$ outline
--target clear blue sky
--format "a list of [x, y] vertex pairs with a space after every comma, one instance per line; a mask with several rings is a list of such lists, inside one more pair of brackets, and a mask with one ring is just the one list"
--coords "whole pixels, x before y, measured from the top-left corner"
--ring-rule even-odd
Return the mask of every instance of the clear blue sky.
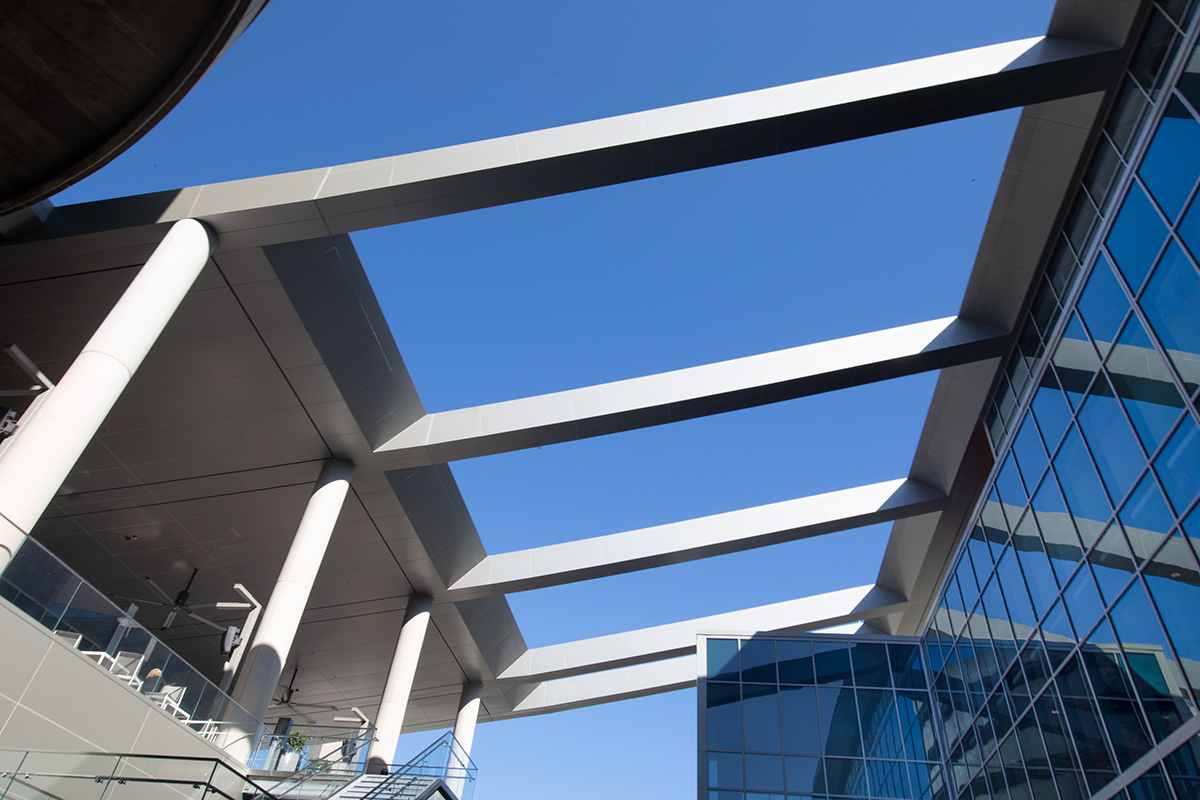
[[[797, 154], [356, 234], [354, 239], [427, 410], [437, 411], [646, 374], [952, 315], [957, 310], [1015, 125], [1014, 111]], [[275, 0], [211, 73], [158, 127], [113, 164], [54, 200], [61, 204], [376, 158], [743, 91], [1041, 34], [1049, 18], [1050, 0], [819, 3], [808, 0], [729, 2], [488, 3], [330, 2]], [[671, 426], [458, 463], [452, 468], [489, 552], [599, 535], [900, 477], [908, 470], [935, 380], [928, 375]], [[509, 597], [529, 645], [539, 646], [759, 605], [873, 582], [888, 532], [886, 526], [697, 563]], [[481, 726], [473, 753], [482, 770], [476, 800], [568, 795], [575, 800], [627, 795], [694, 797], [696, 693], [688, 691], [560, 714]], [[424, 734], [404, 738], [400, 757], [432, 740]]]

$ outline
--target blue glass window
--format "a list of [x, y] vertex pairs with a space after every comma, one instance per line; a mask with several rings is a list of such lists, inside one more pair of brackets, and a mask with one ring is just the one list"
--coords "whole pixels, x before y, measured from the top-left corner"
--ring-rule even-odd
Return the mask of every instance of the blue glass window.
[[1033, 415], [1047, 447], [1052, 453], [1057, 446], [1070, 423], [1072, 411], [1061, 390], [1057, 375], [1053, 367], [1048, 367], [1044, 373], [1040, 384], [1034, 396], [1032, 407]]
[[1113, 386], [1130, 418], [1140, 439], [1148, 452], [1154, 452], [1178, 417], [1183, 403], [1167, 367], [1136, 317], [1131, 317], [1118, 339], [1118, 344], [1108, 358], [1107, 367]]
[[1053, 356], [1053, 362], [1063, 389], [1072, 407], [1078, 406], [1100, 364], [1100, 360], [1077, 314], [1072, 314]]
[[780, 717], [778, 691], [776, 686], [747, 684], [742, 687], [743, 701], [744, 749], [748, 751], [778, 753], [782, 751], [780, 733]]
[[[1073, 425], [1054, 460], [1054, 468], [1070, 511], [1078, 519], [1098, 521], [1102, 523], [1107, 520], [1111, 512], [1110, 507], [1077, 428]], [[1081, 526], [1080, 533], [1089, 547], [1095, 538], [1089, 540]]]
[[815, 674], [817, 684], [836, 685], [851, 685], [851, 672], [849, 654], [846, 643], [841, 642], [813, 643]]
[[742, 727], [740, 693], [740, 684], [707, 683], [706, 711], [707, 745], [710, 750], [742, 750]]
[[1173, 99], [1169, 104], [1158, 130], [1139, 170], [1140, 175], [1167, 216], [1173, 219], [1177, 217], [1187, 199], [1200, 172], [1200, 126], [1180, 101]]
[[1106, 356], [1129, 309], [1128, 302], [1105, 258], [1101, 256], [1097, 261], [1079, 300], [1078, 309], [1080, 315], [1102, 357]]
[[822, 793], [826, 791], [825, 775], [821, 759], [804, 757], [785, 757], [786, 771], [786, 787], [788, 792], [813, 793]]
[[741, 644], [741, 660], [742, 678], [743, 682], [766, 683], [777, 683], [775, 640], [744, 640]]
[[1134, 433], [1121, 410], [1121, 406], [1105, 379], [1097, 381], [1078, 415], [1079, 424], [1088, 443], [1098, 469], [1111, 498], [1117, 503], [1129, 491], [1142, 469], [1146, 458]]
[[739, 681], [738, 641], [734, 639], [708, 639], [707, 644], [707, 668], [706, 673], [709, 680], [732, 681]]
[[1105, 601], [1111, 603], [1125, 588], [1133, 574], [1135, 567], [1131, 554], [1119, 525], [1114, 523], [1108, 527], [1089, 556], [1095, 578]]
[[1102, 614], [1104, 605], [1093, 581], [1090, 570], [1083, 568], [1077, 571], [1071, 582], [1064, 591], [1063, 598], [1076, 631], [1081, 635], [1089, 631]]
[[716, 752], [708, 752], [708, 786], [715, 788], [739, 789], [743, 787], [742, 755], [738, 753]]
[[1135, 184], [1130, 189], [1123, 206], [1106, 240], [1107, 247], [1121, 273], [1134, 293], [1141, 286], [1167, 235], [1167, 231], [1159, 215], [1140, 187]]
[[821, 729], [825, 738], [824, 753], [828, 755], [858, 757], [862, 755], [857, 708], [853, 690], [846, 688], [818, 688], [818, 699], [821, 721]]
[[[1200, 377], [1196, 366], [1200, 361], [1200, 326], [1197, 322], [1196, 308], [1200, 308], [1200, 276], [1178, 247], [1170, 247], [1146, 288], [1141, 304], [1152, 327], [1190, 391], [1194, 392]], [[1189, 212], [1189, 219], [1199, 216], [1196, 212]]]
[[799, 686], [786, 686], [781, 689], [780, 697], [782, 710], [784, 752], [790, 754], [821, 756], [823, 735], [820, 725], [821, 720], [817, 703], [817, 691], [815, 687]]
[[858, 643], [851, 646], [850, 650], [853, 667], [855, 685], [861, 687], [873, 687], [886, 688], [891, 686], [888, 666], [887, 649], [885, 644], [865, 643]]
[[1170, 501], [1178, 513], [1183, 514], [1200, 489], [1200, 431], [1191, 417], [1186, 416], [1156, 459], [1155, 468]]
[[769, 791], [784, 791], [784, 774], [783, 757], [776, 755], [765, 755], [745, 754], [745, 786], [746, 790]]
[[1154, 551], [1173, 524], [1173, 517], [1151, 474], [1147, 473], [1141, 480], [1128, 501], [1117, 515], [1124, 526], [1135, 557], [1139, 564], [1147, 559]]
[[777, 648], [779, 660], [779, 674], [780, 682], [786, 684], [811, 684], [815, 682], [814, 667], [812, 657], [812, 648], [810, 643], [805, 641], [786, 641], [782, 640], [777, 642]]

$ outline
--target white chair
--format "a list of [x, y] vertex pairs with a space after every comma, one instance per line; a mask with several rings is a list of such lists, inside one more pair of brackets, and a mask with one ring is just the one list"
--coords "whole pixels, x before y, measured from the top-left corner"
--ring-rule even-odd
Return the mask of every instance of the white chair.
[[115, 662], [114, 657], [105, 651], [82, 651], [84, 655], [96, 662], [100, 667], [110, 670]]
[[167, 684], [159, 691], [150, 693], [149, 698], [163, 709], [168, 711], [185, 722], [191, 721], [191, 716], [180, 705], [187, 687], [181, 686], [175, 686]]
[[63, 630], [55, 630], [54, 635], [64, 641], [69, 646], [76, 649], [82, 637], [81, 634], [75, 632]]
[[114, 676], [126, 683], [136, 690], [140, 690], [142, 686], [142, 681], [137, 675], [144, 658], [144, 654], [130, 651], [118, 651], [110, 668]]

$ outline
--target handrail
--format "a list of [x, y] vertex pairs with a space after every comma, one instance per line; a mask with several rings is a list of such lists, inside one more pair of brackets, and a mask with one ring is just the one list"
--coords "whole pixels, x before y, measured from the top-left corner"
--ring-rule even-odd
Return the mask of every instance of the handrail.
[[[447, 732], [405, 764], [398, 766], [394, 772], [364, 795], [360, 800], [381, 800], [392, 797], [421, 779], [436, 780], [444, 780], [452, 776], [473, 784], [477, 769], [451, 732]], [[441, 747], [448, 749], [445, 765], [431, 765], [427, 763]], [[456, 762], [452, 767], [451, 763], [453, 758]]]
[[[335, 765], [344, 761], [340, 760], [330, 760], [318, 758], [312, 760], [302, 769], [294, 773], [288, 778], [272, 787], [276, 794], [281, 796], [293, 791], [303, 784], [323, 774], [330, 772]], [[363, 746], [375, 740], [375, 728], [372, 726], [353, 739], [348, 740], [342, 745], [352, 744], [356, 745], [352, 749], [356, 758], [362, 751]], [[304, 775], [298, 780], [294, 780], [300, 775]], [[357, 771], [353, 777], [359, 777]]]
[[[119, 753], [87, 751], [27, 750], [15, 750], [0, 748], [0, 753], [21, 753], [21, 758], [13, 770], [0, 770], [0, 779], [7, 778], [8, 782], [0, 791], [0, 800], [6, 797], [15, 781], [53, 799], [57, 796], [29, 782], [28, 778], [37, 777], [59, 779], [82, 779], [108, 784], [146, 783], [168, 785], [190, 785], [194, 788], [204, 788], [229, 800], [242, 800], [221, 789], [215, 782], [218, 770], [224, 770], [246, 786], [253, 787], [260, 797], [270, 800], [279, 800], [276, 795], [260, 786], [249, 777], [218, 758], [198, 756], [181, 756], [141, 753]], [[193, 778], [117, 775], [118, 769], [124, 764], [133, 766], [133, 759], [167, 762], [187, 762], [212, 765], [206, 779], [202, 774]], [[34, 754], [53, 757], [81, 757], [113, 759], [113, 766], [107, 775], [97, 773], [93, 770], [75, 772], [29, 769], [25, 769], [26, 761]]]

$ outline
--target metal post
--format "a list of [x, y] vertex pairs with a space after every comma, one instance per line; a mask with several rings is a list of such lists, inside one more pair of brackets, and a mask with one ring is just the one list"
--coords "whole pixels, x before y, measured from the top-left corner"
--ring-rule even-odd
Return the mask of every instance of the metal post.
[[58, 384], [41, 396], [37, 412], [19, 426], [0, 454], [0, 570], [5, 566], [45, 510], [204, 267], [215, 243], [215, 235], [198, 220], [186, 219], [175, 223]]
[[376, 718], [376, 741], [372, 743], [368, 755], [368, 772], [386, 773], [388, 765], [393, 762], [423, 642], [431, 614], [432, 600], [429, 596], [418, 594], [410, 597]]

